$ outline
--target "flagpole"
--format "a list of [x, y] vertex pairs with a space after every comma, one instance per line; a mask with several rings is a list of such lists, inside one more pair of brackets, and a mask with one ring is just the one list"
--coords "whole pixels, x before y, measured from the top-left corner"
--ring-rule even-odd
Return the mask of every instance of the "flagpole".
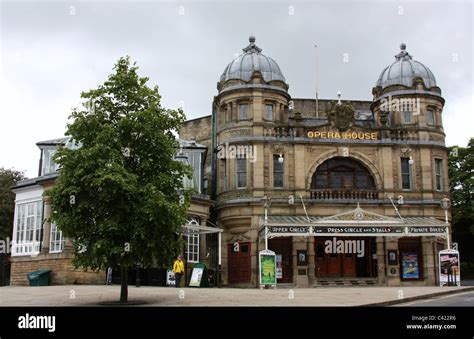
[[319, 112], [318, 93], [318, 85], [319, 87], [318, 80], [318, 52], [317, 45], [315, 45], [315, 77], [316, 85], [315, 96], [316, 102], [315, 106], [316, 110], [316, 119], [319, 119]]

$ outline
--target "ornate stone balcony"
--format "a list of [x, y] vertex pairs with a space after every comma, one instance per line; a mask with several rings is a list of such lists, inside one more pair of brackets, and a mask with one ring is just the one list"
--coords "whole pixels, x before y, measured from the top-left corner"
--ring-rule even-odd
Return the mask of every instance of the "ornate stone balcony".
[[310, 199], [319, 200], [352, 200], [356, 201], [365, 200], [374, 200], [378, 199], [377, 191], [373, 190], [355, 189], [309, 189]]

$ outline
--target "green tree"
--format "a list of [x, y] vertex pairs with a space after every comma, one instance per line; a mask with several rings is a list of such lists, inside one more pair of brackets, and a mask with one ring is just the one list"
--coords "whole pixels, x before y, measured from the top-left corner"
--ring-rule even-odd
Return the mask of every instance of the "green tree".
[[0, 169], [0, 239], [5, 239], [12, 236], [15, 200], [14, 194], [10, 188], [15, 185], [15, 183], [21, 180], [25, 179], [24, 172], [16, 171], [12, 169], [6, 169], [2, 167]]
[[474, 263], [474, 249], [473, 245], [474, 241], [474, 175], [474, 138], [471, 138], [466, 148], [454, 146], [450, 148], [449, 165], [450, 188], [452, 203], [453, 241], [458, 242], [462, 260], [467, 262]]
[[180, 241], [176, 234], [185, 222], [190, 193], [184, 190], [182, 177], [191, 175], [191, 167], [173, 159], [179, 146], [174, 134], [185, 119], [184, 111], [164, 109], [160, 103], [161, 97], [156, 86], [151, 88], [146, 85], [148, 78], [138, 76], [135, 64], [131, 65], [128, 57], [119, 59], [107, 81], [96, 89], [80, 94], [86, 101], [83, 110], [74, 109], [66, 133], [77, 147], [59, 149], [54, 159], [60, 166], [59, 177], [53, 189], [49, 191], [53, 210], [51, 220], [55, 222], [68, 238], [74, 239], [74, 266], [97, 271], [119, 266], [121, 270], [121, 285], [120, 302], [128, 302], [128, 269], [139, 263], [145, 267], [155, 264], [162, 266], [169, 265], [172, 258], [180, 249]]

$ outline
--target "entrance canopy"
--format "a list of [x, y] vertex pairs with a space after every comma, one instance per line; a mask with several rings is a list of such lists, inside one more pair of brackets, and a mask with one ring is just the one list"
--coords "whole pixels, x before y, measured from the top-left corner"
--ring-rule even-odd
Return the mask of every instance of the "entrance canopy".
[[294, 236], [392, 236], [402, 237], [411, 236], [428, 236], [445, 237], [447, 233], [448, 228], [447, 224], [437, 219], [429, 217], [412, 217], [396, 218], [384, 216], [363, 210], [358, 206], [356, 209], [329, 217], [299, 216], [268, 216], [267, 220], [261, 217], [259, 235], [261, 239], [266, 238]]
[[218, 265], [221, 265], [222, 258], [221, 249], [222, 235], [223, 229], [216, 227], [211, 227], [199, 224], [198, 221], [193, 218], [189, 220], [188, 219], [185, 225], [183, 225], [183, 229], [182, 234], [185, 235], [198, 234], [200, 235], [217, 233], [218, 237], [218, 245], [217, 249]]
[[186, 235], [199, 233], [200, 235], [202, 234], [206, 234], [219, 233], [223, 232], [223, 229], [216, 227], [212, 227], [201, 225], [194, 219], [191, 219], [187, 221], [187, 222], [183, 227], [183, 234]]

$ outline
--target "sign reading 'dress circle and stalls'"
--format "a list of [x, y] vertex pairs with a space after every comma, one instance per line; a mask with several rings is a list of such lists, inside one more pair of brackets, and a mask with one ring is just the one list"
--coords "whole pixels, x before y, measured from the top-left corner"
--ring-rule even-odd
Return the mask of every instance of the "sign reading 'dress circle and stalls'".
[[348, 132], [330, 131], [314, 131], [310, 130], [305, 132], [308, 138], [319, 139], [342, 139], [365, 140], [378, 140], [378, 132], [354, 132], [346, 131]]

